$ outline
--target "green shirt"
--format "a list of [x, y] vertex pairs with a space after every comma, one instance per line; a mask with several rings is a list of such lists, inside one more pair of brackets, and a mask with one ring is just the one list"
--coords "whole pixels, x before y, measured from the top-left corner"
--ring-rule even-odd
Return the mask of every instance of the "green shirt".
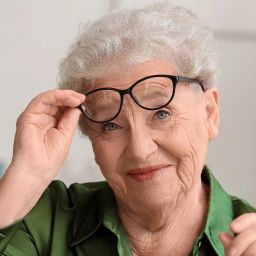
[[[113, 256], [117, 255], [122, 256], [132, 256], [127, 237], [116, 211], [116, 202], [112, 191], [106, 182], [98, 182], [82, 184], [72, 184], [68, 189], [61, 181], [53, 181], [44, 193], [36, 205], [24, 219], [4, 229], [0, 229], [0, 255], [25, 256], [68, 256], [72, 255], [81, 256]], [[223, 248], [218, 238], [218, 234], [222, 231], [229, 231], [229, 226], [233, 219], [244, 213], [251, 212], [256, 212], [248, 203], [237, 198], [229, 195], [225, 192], [211, 173], [209, 169], [205, 167], [202, 174], [203, 181], [208, 183], [210, 188], [209, 205], [207, 220], [203, 231], [195, 242], [191, 255], [224, 255]]]

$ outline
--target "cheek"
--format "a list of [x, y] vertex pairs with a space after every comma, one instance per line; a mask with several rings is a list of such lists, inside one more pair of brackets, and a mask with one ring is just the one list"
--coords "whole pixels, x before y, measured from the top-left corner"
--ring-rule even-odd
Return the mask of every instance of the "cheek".
[[190, 112], [190, 115], [182, 116], [183, 115], [177, 116], [176, 120], [174, 124], [165, 134], [164, 139], [160, 142], [169, 154], [173, 155], [177, 160], [177, 169], [176, 167], [177, 174], [181, 183], [181, 186], [184, 191], [189, 191], [193, 185], [200, 175], [204, 164], [206, 153], [207, 145], [208, 143], [207, 126], [202, 113], [192, 114]]
[[104, 141], [93, 142], [92, 144], [96, 162], [99, 166], [102, 173], [108, 183], [113, 190], [116, 195], [125, 199], [127, 196], [127, 189], [125, 183], [125, 181], [122, 176], [118, 171], [119, 169], [119, 165], [121, 157], [120, 152], [122, 152], [122, 145], [117, 146], [120, 144], [116, 142], [114, 146], [113, 143], [109, 142], [102, 140]]
[[[114, 165], [114, 159], [112, 159], [114, 155], [113, 153], [112, 155], [107, 144], [103, 141], [92, 141], [92, 146], [94, 153], [96, 163], [98, 164], [102, 172], [106, 169], [107, 170], [111, 168], [111, 165]], [[103, 175], [105, 176], [104, 172]]]
[[95, 157], [95, 160], [97, 164], [98, 164], [103, 175], [106, 179], [107, 180], [116, 179], [117, 175], [118, 165], [118, 161], [120, 157], [119, 154], [120, 154], [120, 150], [117, 145], [113, 146], [112, 144], [106, 141], [102, 140], [98, 141], [92, 141], [92, 145]]

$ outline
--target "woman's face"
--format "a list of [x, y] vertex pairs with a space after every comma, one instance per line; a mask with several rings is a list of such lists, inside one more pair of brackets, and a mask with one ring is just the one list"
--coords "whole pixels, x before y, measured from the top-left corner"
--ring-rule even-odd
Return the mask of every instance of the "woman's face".
[[[129, 206], [139, 205], [157, 207], [171, 202], [175, 203], [181, 194], [185, 195], [201, 184], [200, 174], [204, 164], [208, 142], [217, 135], [218, 127], [218, 93], [216, 89], [211, 89], [203, 92], [199, 85], [184, 84], [178, 84], [174, 98], [169, 105], [159, 110], [150, 111], [141, 108], [133, 101], [129, 95], [124, 96], [124, 101], [122, 109], [118, 117], [110, 122], [103, 124], [98, 124], [88, 121], [88, 127], [85, 128], [91, 141], [95, 155], [95, 159], [107, 181], [112, 188], [118, 201]], [[178, 75], [170, 63], [161, 59], [155, 59], [136, 66], [129, 67], [121, 72], [109, 74], [98, 81], [95, 88], [112, 87], [120, 89], [125, 89], [138, 80], [149, 75], [160, 74], [167, 74]]]

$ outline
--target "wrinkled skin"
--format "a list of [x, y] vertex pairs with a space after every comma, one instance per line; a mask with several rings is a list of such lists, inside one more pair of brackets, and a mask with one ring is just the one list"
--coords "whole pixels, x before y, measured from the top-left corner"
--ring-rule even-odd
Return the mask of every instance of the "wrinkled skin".
[[[192, 87], [187, 84], [179, 84], [173, 101], [166, 107], [159, 111], [148, 111], [141, 108], [134, 103], [130, 96], [125, 96], [124, 104], [118, 117], [109, 123], [102, 125], [89, 123], [85, 129], [92, 143], [96, 161], [107, 181], [112, 188], [117, 199], [119, 214], [128, 236], [134, 255], [172, 255], [177, 252], [181, 255], [186, 255], [191, 251], [194, 240], [201, 231], [207, 214], [207, 188], [201, 181], [200, 176], [205, 160], [208, 143], [217, 136], [219, 119], [218, 108], [218, 90], [214, 87], [204, 92], [196, 85]], [[136, 66], [131, 66], [118, 73], [113, 72], [99, 80], [96, 84], [96, 88], [107, 87], [113, 87], [121, 89], [125, 89], [133, 83], [143, 77], [155, 74], [171, 74], [178, 75], [171, 63], [160, 59], [155, 59]], [[241, 217], [247, 225], [239, 231], [232, 227], [233, 232], [241, 233], [235, 238], [225, 233], [220, 234], [220, 238], [224, 246], [226, 255], [255, 255], [256, 243], [251, 241], [256, 241], [255, 214], [248, 214]], [[128, 172], [138, 168], [149, 168], [160, 165], [166, 166], [148, 176], [136, 179], [131, 178]], [[238, 254], [232, 254], [232, 247], [237, 247]], [[183, 230], [192, 230], [188, 232], [187, 240]], [[188, 242], [180, 244], [180, 238]], [[250, 254], [242, 254], [247, 250]]]
[[[91, 129], [88, 129], [88, 135], [91, 140], [96, 158], [96, 161], [99, 165], [105, 177], [114, 190], [120, 201], [136, 205], [147, 204], [147, 206], [160, 206], [167, 202], [171, 201], [175, 202], [181, 191], [186, 192], [190, 191], [195, 183], [202, 183], [199, 179], [204, 162], [209, 138], [215, 136], [218, 129], [207, 123], [207, 112], [205, 111], [206, 97], [202, 91], [196, 93], [191, 90], [189, 86], [185, 85], [179, 85], [174, 99], [170, 105], [165, 108], [168, 113], [164, 119], [160, 119], [157, 115], [156, 111], [149, 111], [142, 109], [135, 104], [129, 96], [125, 96], [124, 104], [120, 115], [107, 126], [104, 131], [100, 125], [91, 124]], [[148, 62], [135, 68], [131, 68], [123, 73], [119, 73], [102, 79], [97, 87], [106, 87], [110, 86], [123, 89], [126, 88], [135, 81], [145, 76], [153, 74], [175, 74], [174, 69], [163, 60], [154, 61]], [[170, 167], [163, 170], [147, 182], [143, 182], [139, 183], [127, 178], [126, 172], [131, 169], [155, 165], [158, 164], [169, 164]], [[207, 94], [214, 94], [210, 92]]]
[[[206, 208], [207, 202], [204, 201], [206, 190], [201, 182], [200, 175], [204, 164], [208, 142], [218, 134], [218, 91], [214, 88], [209, 90], [204, 93], [198, 84], [192, 87], [187, 84], [179, 84], [173, 102], [159, 111], [151, 111], [145, 110], [136, 105], [129, 96], [125, 96], [124, 104], [120, 115], [114, 120], [104, 126], [96, 124], [88, 124], [87, 133], [92, 143], [97, 162], [103, 174], [113, 190], [118, 201], [119, 213], [130, 238], [137, 241], [141, 239], [130, 233], [128, 229], [135, 230], [130, 220], [131, 218], [146, 230], [158, 230], [164, 227], [171, 226], [171, 233], [177, 232], [175, 225], [170, 225], [170, 222], [182, 222], [183, 218], [190, 219], [187, 215], [195, 207], [195, 212], [200, 218], [195, 225], [198, 229], [194, 231], [189, 247], [191, 247], [196, 236], [203, 224], [202, 221], [206, 215]], [[154, 74], [177, 74], [171, 64], [159, 59], [146, 62], [143, 64], [127, 68], [124, 72], [103, 77], [97, 84], [97, 88], [104, 87], [113, 87], [124, 89], [142, 77]], [[145, 168], [163, 164], [167, 166], [151, 175], [148, 179], [134, 180], [126, 172], [138, 168]], [[154, 239], [150, 237], [148, 244], [149, 249]], [[142, 241], [144, 246], [147, 241]], [[169, 249], [168, 254], [173, 250]]]
[[[208, 142], [217, 136], [218, 130], [218, 92], [216, 88], [212, 88], [204, 92], [196, 85], [192, 87], [187, 84], [179, 84], [174, 99], [170, 105], [158, 111], [148, 111], [140, 108], [126, 95], [124, 105], [119, 116], [113, 122], [100, 126], [88, 121], [84, 127], [92, 143], [95, 154], [95, 158], [108, 182], [113, 189], [118, 205], [118, 213], [127, 234], [133, 255], [189, 255], [193, 246], [194, 241], [203, 228], [208, 210], [208, 188], [206, 184], [202, 184], [200, 177], [205, 158]], [[42, 93], [33, 99], [18, 119], [12, 160], [4, 175], [0, 180], [0, 192], [1, 210], [0, 227], [3, 228], [23, 218], [36, 204], [42, 194], [57, 174], [66, 157], [81, 113], [76, 107], [86, 100], [85, 96], [70, 90], [53, 90]], [[241, 215], [230, 224], [231, 234], [221, 233], [220, 238], [225, 250], [225, 255], [231, 256], [238, 255], [256, 255], [256, 213]], [[154, 74], [177, 74], [172, 65], [166, 61], [159, 59], [155, 59], [136, 66], [130, 66], [101, 78], [94, 86], [98, 87], [111, 86], [118, 88], [126, 88], [131, 84], [143, 77]], [[135, 170], [141, 173], [134, 176], [130, 172]], [[141, 171], [148, 171], [142, 175]]]

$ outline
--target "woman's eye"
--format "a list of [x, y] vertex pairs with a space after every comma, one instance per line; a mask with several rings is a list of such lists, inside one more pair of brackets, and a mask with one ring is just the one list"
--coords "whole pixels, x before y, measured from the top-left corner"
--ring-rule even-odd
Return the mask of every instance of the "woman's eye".
[[105, 131], [112, 131], [117, 129], [120, 127], [118, 125], [112, 122], [109, 122], [102, 125], [102, 130]]
[[156, 112], [155, 115], [157, 118], [158, 119], [162, 119], [160, 120], [168, 118], [170, 116], [170, 112], [164, 110], [160, 110]]

